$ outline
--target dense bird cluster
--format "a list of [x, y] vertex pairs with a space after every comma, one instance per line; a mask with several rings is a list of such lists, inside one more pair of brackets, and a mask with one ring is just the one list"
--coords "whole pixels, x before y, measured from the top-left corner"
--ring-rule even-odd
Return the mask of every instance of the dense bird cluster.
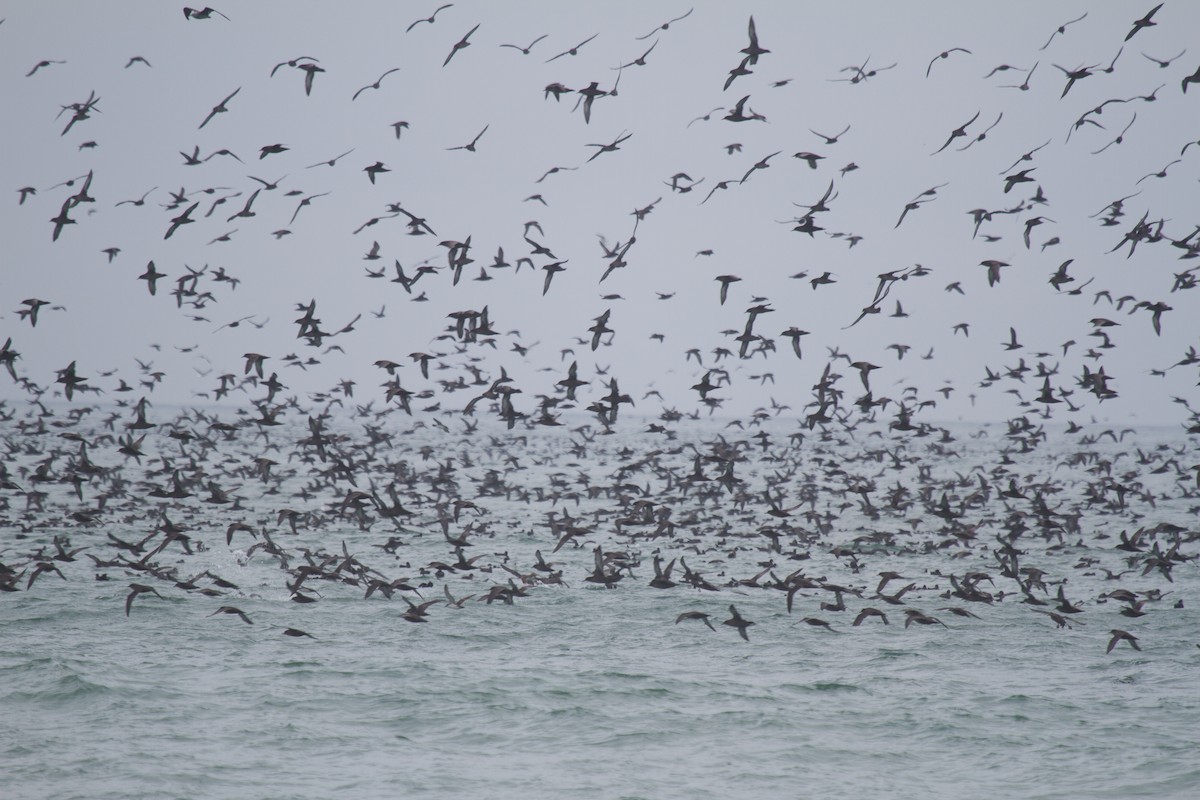
[[[1010, 51], [1013, 63], [979, 63], [986, 42], [965, 40], [934, 51], [819, 65], [797, 78], [787, 30], [750, 15], [729, 32], [716, 79], [695, 91], [707, 113], [682, 119], [661, 115], [639, 90], [686, 56], [690, 33], [715, 25], [712, 8], [683, 9], [645, 33], [550, 34], [530, 26], [513, 45], [461, 3], [396, 27], [412, 45], [389, 62], [256, 52], [252, 72], [171, 87], [190, 141], [141, 143], [137, 71], [183, 74], [170, 49], [124, 57], [122, 70], [60, 57], [20, 67], [20, 81], [69, 80], [72, 93], [48, 119], [23, 119], [84, 168], [64, 180], [14, 186], [22, 246], [47, 255], [112, 235], [93, 251], [120, 324], [72, 323], [86, 294], [57, 265], [19, 283], [40, 287], [28, 298], [7, 294], [0, 360], [12, 382], [2, 409], [8, 463], [0, 467], [4, 525], [36, 543], [0, 549], [0, 590], [43, 591], [82, 552], [100, 581], [121, 582], [125, 616], [149, 603], [196, 593], [218, 598], [212, 614], [254, 620], [229, 600], [244, 589], [204, 564], [214, 547], [277, 563], [288, 599], [318, 603], [326, 586], [405, 602], [404, 620], [424, 623], [436, 605], [510, 604], [535, 588], [639, 582], [682, 593], [777, 591], [789, 614], [807, 599], [829, 614], [855, 613], [851, 627], [888, 622], [887, 606], [900, 606], [905, 625], [943, 626], [931, 604], [970, 622], [969, 604], [1027, 603], [1062, 627], [1077, 624], [1085, 599], [1070, 596], [1061, 553], [1078, 549], [1075, 569], [1097, 580], [1134, 572], [1141, 583], [1091, 592], [1090, 603], [1121, 602], [1124, 617], [1139, 617], [1169, 594], [1175, 568], [1191, 568], [1194, 447], [1112, 452], [1088, 416], [1128, 391], [1163, 395], [1151, 381], [1195, 381], [1200, 361], [1185, 320], [1197, 281], [1200, 224], [1190, 221], [1198, 141], [1184, 129], [1200, 75], [1159, 50], [1172, 6], [1118, 24], [1085, 13]], [[436, 119], [391, 119], [414, 85], [454, 73], [474, 74], [490, 94], [538, 104], [535, 119], [494, 104], [465, 117], [455, 96], [439, 100], [458, 133], [435, 143]], [[994, 469], [946, 474], [960, 444], [936, 415], [984, 397], [1014, 396]], [[925, 94], [966, 84], [971, 106], [905, 120], [920, 144], [907, 153], [867, 146], [910, 83]], [[174, 31], [222, 46], [244, 22], [209, 6], [172, 11]], [[334, 248], [334, 292], [321, 291], [321, 264], [275, 282], [255, 267], [278, 247], [295, 260]], [[725, 602], [674, 620], [721, 621], [749, 640], [748, 607]], [[871, 180], [872, 160], [918, 162], [913, 186]], [[114, 165], [99, 131], [138, 142], [148, 164]], [[1050, 463], [1040, 455], [1051, 422], [1076, 439], [1070, 455]], [[373, 556], [321, 541], [316, 531], [350, 525]], [[702, 437], [689, 421], [728, 411], [738, 432]], [[582, 244], [573, 218], [598, 208], [608, 234]], [[665, 255], [688, 270], [659, 292], [647, 285]], [[1032, 98], [1078, 115], [1066, 128], [1051, 130]], [[120, 359], [103, 347], [132, 331], [144, 345]], [[889, 557], [928, 556], [918, 575], [887, 568]], [[802, 91], [841, 96], [796, 118]], [[22, 354], [60, 351], [65, 343], [87, 354], [48, 364]], [[1200, 411], [1176, 396], [1186, 434], [1200, 433]], [[175, 414], [154, 411], [155, 393], [198, 406]], [[40, 34], [15, 17], [0, 22], [0, 38]], [[850, 538], [837, 521], [849, 513], [878, 527]], [[1137, 143], [1148, 128], [1173, 138], [1170, 153]], [[1119, 535], [1086, 525], [1099, 514], [1137, 531]], [[1066, 48], [1084, 36], [1089, 59], [1075, 67]], [[658, 444], [636, 451], [620, 436], [631, 429]], [[1103, 82], [1120, 78], [1137, 90], [1106, 97]], [[502, 222], [468, 213], [478, 194]], [[513, 167], [526, 175], [516, 187], [495, 177]], [[489, 79], [489, 69], [519, 75], [515, 86]], [[803, 616], [809, 627], [838, 630], [828, 618]], [[1116, 627], [1109, 648], [1138, 638]], [[1064, 174], [1063, 163], [1113, 175]], [[1106, 161], [1132, 149], [1152, 160]], [[981, 327], [1007, 337], [979, 345]], [[569, 131], [569, 149], [542, 130]], [[759, 251], [788, 254], [763, 267]], [[339, 119], [373, 119], [366, 132]], [[931, 368], [954, 373], [931, 386]]]
[[[1012, 422], [996, 443], [983, 430], [962, 442], [947, 428], [895, 432], [871, 422], [779, 436], [780, 422], [764, 411], [727, 433], [671, 418], [623, 437], [581, 427], [566, 438], [551, 430], [510, 435], [500, 423], [400, 424], [395, 408], [361, 406], [354, 415], [311, 414], [304, 426], [262, 419], [227, 421], [199, 410], [156, 422], [141, 403], [127, 417], [86, 406], [19, 420], [7, 414], [9, 455], [17, 468], [0, 467], [4, 526], [16, 537], [0, 559], [0, 591], [41, 593], [83, 579], [97, 587], [99, 601], [130, 617], [146, 604], [198, 597], [207, 616], [229, 615], [253, 626], [249, 602], [271, 616], [286, 636], [310, 636], [283, 601], [304, 605], [339, 597], [405, 604], [399, 618], [418, 624], [474, 604], [508, 606], [534, 593], [589, 588], [672, 592], [682, 606], [674, 623], [722, 621], [748, 641], [750, 625], [778, 625], [780, 616], [832, 633], [862, 626], [967, 624], [1010, 607], [1027, 607], [1060, 628], [1083, 628], [1099, 615], [1109, 624], [1180, 609], [1195, 580], [1197, 531], [1182, 524], [1200, 508], [1194, 446], [1163, 443], [1132, 455], [1123, 449], [1129, 430], [1080, 435], [1065, 449], [1039, 426]], [[1137, 648], [1137, 635], [1115, 627], [1109, 650], [1124, 639]], [[148, 453], [152, 434], [175, 449]], [[748, 603], [773, 618], [752, 620]]]

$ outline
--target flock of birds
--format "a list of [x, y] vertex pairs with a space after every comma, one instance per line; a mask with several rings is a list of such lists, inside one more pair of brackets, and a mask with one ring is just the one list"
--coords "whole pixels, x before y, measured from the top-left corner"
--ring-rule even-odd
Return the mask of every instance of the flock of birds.
[[[510, 605], [537, 589], [578, 583], [610, 589], [635, 581], [682, 594], [775, 592], [787, 610], [813, 606], [801, 623], [825, 631], [887, 623], [892, 606], [909, 626], [946, 626], [926, 602], [966, 623], [1005, 600], [1027, 604], [1062, 629], [1079, 625], [1111, 601], [1131, 620], [1168, 605], [1176, 570], [1194, 570], [1196, 532], [1170, 518], [1154, 520], [1159, 504], [1195, 515], [1199, 472], [1191, 442], [1130, 453], [1103, 449], [1126, 434], [1082, 424], [1080, 415], [1119, 394], [1104, 361], [1123, 323], [1096, 313], [1084, 335], [1095, 344], [1062, 343], [1060, 360], [1079, 359], [1073, 387], [1050, 351], [1026, 350], [1014, 325], [1001, 349], [1020, 356], [1016, 366], [986, 369], [977, 391], [1007, 385], [1018, 406], [990, 466], [947, 473], [962, 444], [928, 417], [956, 386], [884, 396], [872, 374], [902, 371], [911, 344], [891, 343], [897, 361], [885, 367], [831, 346], [807, 403], [768, 401], [712, 438], [689, 431], [688, 421], [722, 409], [736, 380], [746, 394], [812, 354], [800, 325], [768, 333], [772, 299], [753, 295], [740, 326], [722, 331], [720, 346], [680, 353], [690, 407], [663, 406], [657, 417], [630, 422], [629, 410], [663, 394], [622, 391], [615, 366], [587, 371], [576, 352], [597, 355], [620, 335], [612, 310], [624, 297], [610, 292], [605, 309], [571, 333], [537, 378], [513, 377], [503, 359], [528, 364], [546, 350], [503, 328], [523, 312], [519, 305], [452, 310], [446, 329], [404, 334], [423, 343], [404, 360], [374, 360], [383, 382], [371, 398], [346, 377], [304, 396], [285, 384], [285, 369], [316, 375], [354, 355], [353, 336], [363, 313], [340, 325], [321, 320], [317, 298], [297, 302], [288, 332], [313, 355], [247, 352], [234, 364], [216, 365], [199, 346], [173, 348], [222, 373], [197, 396], [202, 406], [164, 417], [149, 400], [174, 375], [138, 359], [136, 373], [96, 369], [75, 360], [49, 371], [23, 363], [23, 341], [59, 336], [66, 308], [34, 295], [11, 307], [0, 358], [15, 391], [0, 407], [7, 458], [0, 465], [1, 524], [0, 591], [49, 591], [68, 564], [90, 562], [94, 578], [130, 618], [148, 603], [199, 595], [211, 598], [211, 614], [255, 624], [235, 598], [263, 594], [213, 570], [215, 549], [279, 565], [281, 592], [296, 604], [316, 603], [333, 591], [404, 602], [403, 619], [417, 624], [468, 601]], [[144, 215], [155, 246], [202, 248], [236, 240], [218, 219], [282, 241], [339, 193], [301, 190], [295, 180], [246, 176], [242, 186], [149, 191], [114, 201], [98, 168], [50, 186], [17, 186], [18, 212], [57, 247], [114, 210]], [[372, 282], [395, 283], [408, 300], [450, 302], [463, 279], [516, 281], [523, 270], [541, 276], [540, 296], [555, 297], [573, 245], [552, 241], [537, 219], [523, 223], [521, 254], [434, 232], [461, 225], [408, 202], [387, 202], [350, 232]], [[991, 187], [1004, 206], [970, 209], [966, 236], [992, 243], [1007, 241], [1003, 219], [1019, 219], [1017, 254], [1063, 244], [1057, 236], [1034, 242], [1055, 213], [1038, 173], [1048, 141], [1013, 158]], [[1186, 140], [1176, 157], [1088, 217], [1120, 234], [1109, 258], [1200, 257], [1200, 227], [1146, 210], [1134, 221], [1125, 214], [1148, 182], [1175, 179], [1172, 167], [1195, 156]], [[152, 257], [139, 276], [145, 294], [213, 330], [282, 328], [256, 313], [223, 322], [212, 313], [253, 279], [226, 266], [159, 267]], [[693, 8], [656, 25], [632, 44], [642, 52], [598, 80], [531, 87], [549, 105], [571, 100], [584, 128], [619, 107], [641, 70], [654, 70], [659, 46], [702, 17]], [[183, 168], [201, 175], [217, 163], [243, 170], [295, 154], [297, 168], [357, 172], [361, 191], [385, 190], [391, 159], [363, 157], [358, 144], [329, 159], [274, 141], [257, 147], [183, 146]], [[820, 173], [824, 189], [785, 224], [803, 237], [837, 240], [852, 250], [868, 235], [830, 228], [857, 164], [827, 167], [854, 127], [838, 124], [815, 136], [823, 152], [795, 151], [799, 171]], [[1016, 72], [1022, 94], [1036, 81], [1061, 81], [1063, 101], [1086, 79], [1113, 71], [1170, 11], [1161, 3], [1123, 29], [1102, 32], [1118, 50], [1111, 61], [1069, 69], [1051, 63], [1051, 51], [1088, 13], [1057, 26], [1026, 67], [996, 65], [984, 80]], [[780, 44], [750, 16], [719, 96], [736, 98], [689, 121], [692, 126], [770, 124], [753, 92], [784, 88], [792, 78], [736, 92], [766, 69]], [[458, 68], [481, 47], [511, 50], [555, 68], [602, 43], [599, 32], [558, 51], [534, 31], [528, 44], [486, 41], [480, 23], [463, 23], [450, 3], [407, 25], [405, 36], [427, 36], [453, 24], [464, 30], [431, 70]], [[1093, 154], [1122, 146], [1142, 109], [1184, 103], [1200, 75], [1151, 50], [1138, 56], [1173, 78], [1138, 96], [1114, 98], [1085, 110], [1066, 137], [1106, 130], [1118, 106], [1132, 109], [1121, 130]], [[1050, 292], [1146, 319], [1157, 339], [1173, 306], [1151, 294], [1114, 296], [1068, 258], [1047, 276]], [[662, 180], [673, 203], [734, 204], [786, 156], [781, 148], [720, 181], [678, 172]], [[937, 272], [916, 262], [873, 276], [868, 301], [842, 331], [884, 317], [907, 318], [898, 293]], [[624, 214], [633, 219], [614, 243], [602, 236], [601, 283], [619, 271], [634, 273], [661, 197]], [[572, 165], [548, 167], [531, 177], [525, 204], [550, 209], [552, 183], [622, 150], [640, 132], [623, 130]], [[86, 134], [104, 96], [93, 89], [83, 99], [60, 104], [56, 135], [82, 152], [103, 152]], [[263, 66], [262, 82], [294, 76], [305, 99], [320, 94], [329, 66], [307, 54]], [[1005, 117], [976, 112], [925, 158], [982, 147]], [[195, 106], [196, 133], [235, 128], [244, 86]], [[393, 219], [412, 242], [438, 241], [438, 256], [409, 267], [385, 264]], [[750, 641], [746, 605], [721, 602], [722, 610], [681, 610], [674, 623], [719, 621]], [[1076, 448], [1054, 465], [1040, 461], [1048, 420], [1064, 414]], [[1196, 266], [1166, 275], [1148, 269], [1144, 289], [1179, 297], [1197, 286]], [[910, 65], [873, 65], [869, 58], [835, 73], [848, 91]], [[913, 196], [880, 228], [898, 230], [939, 198], [940, 183]], [[1069, 596], [1062, 554], [1078, 554], [1071, 572], [1114, 584], [1088, 598]], [[1008, 282], [1014, 259], [981, 259], [973, 292]], [[366, 544], [376, 528], [369, 555], [320, 542], [320, 530], [350, 528]], [[407, 69], [393, 66], [351, 93], [349, 103], [371, 102]], [[972, 57], [972, 48], [955, 45], [921, 63], [917, 79], [934, 80], [942, 62]], [[237, 26], [236, 15], [188, 7], [179, 25]], [[715, 275], [712, 309], [737, 301], [734, 286], [756, 276]], [[830, 270], [790, 276], [816, 294], [840, 279]], [[490, 121], [467, 142], [441, 148], [480, 156], [489, 144]], [[897, 556], [928, 560], [935, 568], [907, 576], [888, 567]], [[845, 515], [871, 521], [873, 532], [851, 537], [837, 528]], [[1200, 365], [1194, 345], [1156, 376]], [[1200, 433], [1200, 414], [1181, 396], [1187, 434]], [[775, 439], [767, 430], [790, 411], [796, 432]], [[42, 59], [24, 77], [70, 67], [66, 59]], [[1140, 650], [1135, 634], [1113, 627], [1108, 652], [1122, 642]], [[420, 121], [398, 120], [387, 134], [400, 143]], [[637, 451], [620, 435], [631, 427], [652, 449]], [[111, 246], [97, 254], [113, 265], [128, 247]], [[124, 69], [161, 69], [135, 54]], [[970, 322], [960, 322], [944, 335], [970, 337]], [[948, 295], [966, 295], [963, 279], [944, 286]], [[674, 291], [649, 300], [670, 305]], [[284, 624], [286, 636], [311, 635]]]

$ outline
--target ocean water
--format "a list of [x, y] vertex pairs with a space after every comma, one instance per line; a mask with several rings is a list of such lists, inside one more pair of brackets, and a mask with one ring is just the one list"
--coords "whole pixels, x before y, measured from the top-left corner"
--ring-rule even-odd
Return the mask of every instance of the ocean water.
[[[1120, 436], [1047, 427], [1044, 441], [993, 427], [946, 426], [945, 441], [863, 425], [828, 437], [782, 417], [740, 430], [712, 420], [674, 422], [669, 439], [631, 418], [610, 437], [564, 428], [507, 431], [486, 419], [472, 435], [391, 418], [332, 420], [330, 450], [354, 456], [352, 470], [337, 474], [301, 443], [309, 428], [296, 418], [263, 436], [250, 427], [179, 448], [168, 469], [155, 458], [138, 465], [95, 441], [103, 431], [78, 424], [97, 468], [78, 495], [61, 477], [79, 469], [78, 442], [13, 433], [33, 446], [14, 451], [0, 537], [0, 561], [20, 575], [0, 598], [0, 798], [610, 797], [614, 798], [843, 797], [1193, 798], [1200, 792], [1200, 644], [1194, 441], [1171, 429], [1146, 429]], [[173, 542], [149, 560], [161, 574], [87, 558], [138, 560], [108, 537], [157, 546], [164, 515], [190, 537], [192, 555]], [[411, 515], [396, 525], [374, 509], [340, 514], [348, 491], [383, 491], [390, 479]], [[1019, 522], [1020, 564], [1044, 573], [1032, 606], [993, 553]], [[654, 557], [684, 560], [716, 589], [687, 586], [676, 563], [673, 589], [649, 587]], [[796, 591], [790, 614], [783, 582], [798, 570], [815, 583], [846, 586], [845, 610], [822, 610], [834, 593], [816, 587]], [[597, 549], [626, 554], [614, 590], [588, 582]], [[465, 500], [447, 535], [466, 536], [471, 569], [438, 570], [457, 558], [437, 519]], [[672, 534], [629, 520], [640, 501], [671, 510]], [[270, 532], [292, 573], [243, 530], [224, 541], [231, 520]], [[972, 573], [991, 603], [948, 596], [952, 583]], [[1146, 599], [1141, 618], [1120, 615], [1127, 604], [1102, 596], [1120, 586]], [[305, 563], [321, 566], [302, 586], [317, 602], [294, 603], [288, 584]], [[559, 549], [548, 511], [588, 528]], [[1081, 608], [1062, 629], [1042, 611], [1055, 611], [1058, 589]], [[895, 606], [874, 595], [883, 571], [900, 573], [883, 592], [914, 584]], [[415, 587], [363, 598], [370, 573]], [[147, 497], [146, 486], [170, 486], [176, 468], [191, 497]], [[537, 550], [561, 572], [561, 584], [534, 583]], [[445, 588], [462, 604], [434, 603], [419, 624], [402, 617], [410, 602], [445, 601]], [[268, 453], [277, 463], [267, 482], [252, 477], [252, 458]], [[732, 605], [753, 624], [744, 642], [725, 621]], [[496, 586], [524, 588], [511, 604], [479, 599]], [[1113, 629], [1128, 630], [1142, 647], [1106, 649]], [[1141, 553], [1117, 550], [1120, 534], [1142, 528]], [[851, 622], [866, 605], [885, 611], [891, 624]], [[105, 491], [105, 509], [88, 521], [70, 518]], [[130, 582], [152, 585], [161, 596], [141, 594], [124, 615]], [[207, 575], [180, 589], [170, 580], [207, 572], [237, 586], [221, 589]], [[905, 627], [905, 610], [918, 610], [945, 623]], [[1145, 564], [1178, 543], [1168, 575]], [[935, 515], [943, 493], [961, 514], [952, 524]], [[209, 479], [238, 502], [207, 503]], [[688, 611], [708, 612], [716, 631], [677, 616]], [[51, 451], [53, 481], [29, 481]], [[285, 507], [303, 514], [295, 535], [278, 515]], [[82, 552], [56, 560], [55, 536]], [[24, 507], [34, 485], [45, 494], [41, 509]], [[714, 485], [729, 462], [739, 485]], [[790, 517], [771, 516], [767, 486]], [[48, 562], [62, 571], [42, 573], [27, 587], [30, 572]], [[695, 460], [716, 453], [736, 453], [732, 462]], [[697, 468], [709, 481], [683, 482]]]

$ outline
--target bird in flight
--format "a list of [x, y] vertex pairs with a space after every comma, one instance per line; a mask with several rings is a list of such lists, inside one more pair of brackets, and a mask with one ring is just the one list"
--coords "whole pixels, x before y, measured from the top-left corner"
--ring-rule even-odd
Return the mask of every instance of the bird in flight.
[[501, 44], [500, 47], [506, 47], [518, 50], [524, 55], [529, 55], [531, 50], [537, 43], [546, 38], [547, 38], [548, 34], [544, 34], [534, 39], [530, 44], [524, 47], [512, 44]]
[[336, 162], [342, 158], [354, 152], [355, 148], [354, 148], [326, 161], [320, 161], [305, 168], [309, 169], [324, 165], [332, 167], [336, 165]]
[[221, 12], [211, 7], [206, 7], [199, 10], [184, 6], [183, 11], [186, 20], [209, 20], [214, 13], [229, 21], [229, 18]]
[[1135, 650], [1141, 651], [1137, 638], [1128, 632], [1120, 629], [1111, 629], [1112, 636], [1107, 646], [1106, 653], [1111, 653], [1116, 646], [1122, 641], [1126, 641]]
[[303, 61], [318, 62], [319, 60], [313, 57], [301, 56], [296, 58], [281, 62], [274, 66], [270, 74], [270, 78], [274, 76], [277, 70], [284, 66], [288, 66], [294, 68], [298, 67], [299, 63]]
[[549, 63], [567, 55], [575, 56], [580, 49], [598, 36], [600, 34], [596, 33], [586, 39], [573, 47], [554, 56], [547, 60], [545, 63]]
[[944, 150], [957, 138], [966, 136], [966, 129], [977, 120], [981, 112], [977, 111], [973, 117], [965, 123], [953, 130], [943, 145], [931, 155], [936, 155]]
[[748, 627], [754, 625], [755, 623], [744, 618], [740, 615], [734, 605], [729, 606], [731, 617], [722, 623], [728, 625], [737, 629], [739, 634], [746, 642], [750, 641], [746, 632]]
[[[583, 98], [582, 102], [585, 124], [590, 123], [590, 116], [593, 103], [597, 97], [607, 96], [609, 92], [598, 88], [598, 82], [594, 81], [586, 87], [577, 91]], [[576, 107], [580, 104], [577, 102]]]
[[130, 583], [131, 593], [126, 597], [125, 606], [125, 612], [127, 617], [129, 616], [132, 604], [135, 598], [144, 593], [150, 593], [162, 599], [162, 596], [153, 587], [138, 583]]
[[633, 133], [623, 132], [613, 142], [606, 144], [588, 144], [588, 146], [601, 148], [596, 152], [584, 163], [589, 163], [603, 153], [610, 152], [620, 149], [619, 145], [630, 138]]
[[1192, 83], [1200, 83], [1200, 67], [1191, 75], [1184, 77], [1181, 82], [1182, 93], [1186, 94], [1188, 85]]
[[675, 623], [676, 625], [685, 620], [698, 620], [702, 622], [711, 630], [715, 632], [715, 629], [709, 620], [709, 614], [697, 611], [690, 612], [685, 612], [677, 616]]
[[988, 272], [988, 280], [989, 286], [995, 286], [1000, 280], [1000, 272], [1001, 268], [1009, 266], [1008, 263], [992, 259], [981, 261], [980, 265], [986, 267]]
[[165, 273], [159, 273], [157, 270], [153, 260], [148, 263], [146, 270], [138, 279], [147, 281], [148, 290], [152, 296], [156, 294], [156, 283], [159, 278], [167, 277]]
[[470, 45], [469, 38], [481, 25], [477, 24], [469, 31], [457, 42], [453, 46], [451, 50], [445, 59], [442, 66], [445, 67], [450, 61], [456, 53]]
[[1062, 24], [1053, 32], [1047, 41], [1039, 50], [1045, 50], [1051, 43], [1056, 35], [1065, 34], [1066, 28], [1070, 25], [1078, 22], [1087, 17], [1087, 11], [1084, 14], [1077, 18]]
[[297, 68], [305, 72], [305, 90], [306, 96], [310, 96], [315, 76], [319, 72], [326, 72], [323, 68], [314, 63], [306, 63], [298, 66]]
[[171, 220], [171, 224], [164, 236], [164, 240], [169, 239], [180, 226], [196, 221], [189, 217], [193, 211], [198, 207], [199, 203], [197, 202], [188, 207], [183, 213], [175, 217]]
[[399, 67], [395, 68], [392, 68], [384, 72], [376, 81], [357, 90], [352, 97], [352, 101], [356, 100], [360, 94], [368, 89], [379, 89], [384, 78], [391, 73], [399, 71]]
[[1151, 19], [1162, 7], [1163, 3], [1159, 3], [1141, 18], [1137, 20], [1132, 24], [1133, 26], [1124, 39], [1124, 41], [1128, 41], [1143, 28], [1150, 27], [1158, 24]]
[[659, 32], [668, 30], [671, 24], [682, 20], [691, 15], [694, 10], [694, 8], [688, 10], [685, 14], [667, 21], [668, 22], [663, 23], [650, 32], [635, 39], [639, 41], [645, 40]]
[[448, 148], [446, 150], [465, 150], [471, 152], [476, 152], [476, 145], [479, 140], [486, 132], [490, 126], [489, 122], [476, 136], [471, 142], [466, 145]]
[[65, 64], [67, 61], [57, 60], [40, 60], [24, 77], [30, 77], [36, 73], [40, 69], [55, 64]]
[[1158, 65], [1159, 67], [1164, 69], [1168, 67], [1176, 60], [1186, 54], [1186, 48], [1174, 57], [1163, 59], [1157, 58], [1142, 52], [1143, 56]]
[[241, 91], [241, 86], [232, 93], [227, 96], [216, 106], [212, 109], [199, 126], [199, 129], [203, 129], [214, 116], [219, 113], [223, 113], [228, 111], [226, 104]]
[[940, 53], [932, 59], [927, 67], [926, 76], [927, 79], [929, 77], [933, 65], [940, 59], [947, 59], [953, 52], [961, 52], [969, 54], [973, 54], [970, 50], [960, 47], [954, 47]]
[[750, 66], [757, 64], [759, 56], [770, 53], [770, 51], [760, 47], [757, 35], [756, 28], [753, 16], [749, 17], [748, 29], [749, 43], [746, 48], [739, 51], [745, 55]]
[[851, 126], [848, 124], [842, 131], [835, 135], [831, 136], [818, 132], [810, 128], [809, 130], [815, 135], [823, 139], [827, 145], [831, 145], [836, 144], [843, 135], [849, 131]]
[[407, 27], [406, 32], [409, 32], [419, 24], [423, 22], [431, 24], [435, 22], [436, 17], [442, 10], [447, 9], [453, 6], [453, 4], [445, 4], [438, 7], [429, 17], [416, 20]]

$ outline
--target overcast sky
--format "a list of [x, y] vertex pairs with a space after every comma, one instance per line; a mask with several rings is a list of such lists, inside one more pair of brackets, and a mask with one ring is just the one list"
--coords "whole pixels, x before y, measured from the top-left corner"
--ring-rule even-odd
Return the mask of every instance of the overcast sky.
[[[1002, 419], [1043, 408], [1038, 363], [1045, 364], [1053, 394], [1074, 392], [1053, 408], [1056, 419], [1183, 423], [1188, 412], [1171, 398], [1195, 399], [1196, 366], [1175, 366], [1200, 339], [1195, 292], [1184, 289], [1194, 265], [1178, 243], [1195, 230], [1200, 162], [1200, 130], [1200, 85], [1180, 85], [1200, 67], [1200, 6], [1174, 0], [1128, 37], [1154, 3], [668, 3], [456, 2], [425, 23], [439, 3], [228, 3], [203, 20], [163, 3], [8, 3], [0, 6], [1, 183], [7, 191], [0, 284], [0, 343], [11, 336], [18, 375], [46, 388], [69, 363], [108, 399], [147, 395], [153, 404], [214, 402], [220, 374], [245, 375], [245, 352], [261, 353], [289, 396], [305, 397], [355, 380], [354, 401], [386, 403], [379, 360], [392, 360], [405, 390], [433, 393], [413, 406], [461, 409], [474, 393], [443, 389], [473, 366], [492, 379], [503, 366], [514, 379], [516, 409], [529, 414], [577, 361], [583, 407], [606, 393], [614, 376], [644, 414], [704, 408], [694, 386], [712, 366], [727, 370], [730, 383], [712, 392], [730, 413], [784, 403], [801, 415], [834, 349], [879, 367], [869, 378], [874, 399], [936, 400], [925, 419]], [[445, 337], [449, 313], [484, 309], [497, 335], [469, 345]], [[354, 329], [313, 343], [299, 337], [297, 304], [313, 302], [324, 332]], [[857, 369], [835, 360], [846, 404], [864, 394]], [[1102, 367], [1116, 396], [1101, 402], [1078, 378]], [[454, 286], [445, 241], [467, 242], [470, 260]], [[575, 90], [554, 98], [545, 88], [556, 83], [571, 90], [597, 87], [588, 122]], [[756, 315], [746, 359], [737, 354], [751, 306], [770, 308]], [[202, 270], [193, 295], [171, 295], [187, 269]], [[250, 387], [218, 402], [243, 408], [265, 393]], [[637, 236], [614, 271], [600, 244], [625, 244]], [[35, 328], [18, 314], [26, 299], [44, 300]], [[833, 187], [809, 234], [793, 229]], [[411, 279], [423, 263], [438, 268], [404, 290], [394, 263]], [[142, 276], [151, 260], [164, 275], [152, 297]], [[607, 311], [607, 329], [593, 353], [589, 328]], [[1118, 247], [1144, 216], [1149, 239]], [[69, 206], [90, 171], [92, 202]], [[425, 220], [432, 233], [416, 231], [391, 203]], [[0, 397], [27, 398], [19, 386], [0, 376]], [[1006, 190], [1005, 178], [1025, 168], [1032, 179]], [[141, 364], [164, 375], [149, 394]], [[785, 330], [805, 330], [798, 359]], [[171, 219], [200, 204], [168, 240]], [[432, 354], [427, 379], [410, 353]], [[71, 221], [51, 240], [64, 203]], [[718, 276], [735, 276], [723, 305]], [[989, 286], [987, 260], [1006, 263]], [[972, 209], [994, 212], [976, 231]], [[1092, 69], [1069, 88], [1065, 71]], [[546, 265], [562, 262], [544, 294]], [[257, 190], [250, 216], [233, 217]], [[1005, 374], [1025, 360], [1024, 382]], [[510, 267], [491, 268], [500, 247]], [[761, 54], [749, 46], [752, 16]], [[742, 122], [727, 119], [742, 98]], [[1064, 282], [1049, 281], [1068, 259]], [[811, 285], [827, 271], [836, 283]], [[1114, 218], [1109, 203], [1128, 197]]]

